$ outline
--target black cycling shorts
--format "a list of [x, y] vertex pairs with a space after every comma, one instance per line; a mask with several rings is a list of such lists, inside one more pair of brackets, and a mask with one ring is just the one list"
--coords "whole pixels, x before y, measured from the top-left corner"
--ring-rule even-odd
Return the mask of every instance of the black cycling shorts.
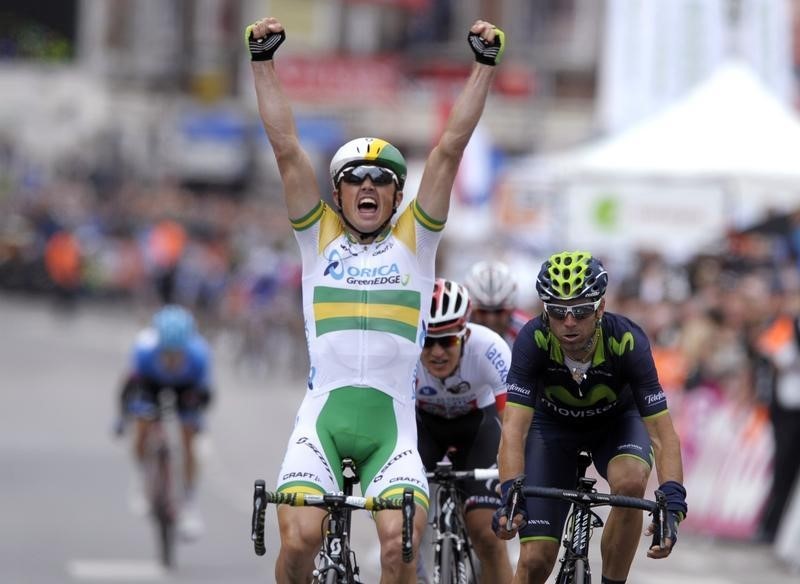
[[[455, 470], [468, 470], [476, 468], [496, 468], [501, 428], [500, 421], [495, 404], [454, 419], [445, 418], [417, 410], [418, 447], [424, 466], [428, 472], [435, 470], [437, 463], [447, 454]], [[482, 481], [463, 481], [462, 495], [465, 503], [465, 511], [475, 508], [499, 508], [500, 500], [495, 490], [497, 480]], [[448, 453], [451, 448], [456, 450]]]
[[[537, 412], [527, 438], [525, 462], [526, 485], [574, 489], [577, 484], [577, 455], [580, 450], [588, 450], [592, 455], [594, 467], [603, 478], [607, 478], [607, 468], [611, 459], [620, 455], [636, 456], [652, 469], [653, 455], [649, 436], [638, 410], [631, 408], [617, 417], [591, 429], [565, 425]], [[551, 499], [528, 497], [526, 501], [529, 521], [519, 532], [520, 540], [545, 537], [560, 540], [571, 503]]]
[[190, 426], [199, 431], [204, 428], [204, 418], [203, 413], [210, 400], [210, 392], [199, 388], [194, 385], [167, 386], [144, 379], [133, 379], [128, 381], [123, 391], [126, 412], [131, 416], [149, 419], [156, 419], [160, 416], [159, 395], [162, 391], [173, 391], [175, 396], [175, 411], [182, 424]]

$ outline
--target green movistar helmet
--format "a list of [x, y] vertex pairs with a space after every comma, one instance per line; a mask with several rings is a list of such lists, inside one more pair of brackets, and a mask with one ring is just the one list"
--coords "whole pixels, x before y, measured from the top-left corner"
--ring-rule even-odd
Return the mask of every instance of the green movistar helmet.
[[348, 168], [361, 165], [372, 165], [384, 167], [394, 172], [398, 179], [398, 189], [403, 188], [407, 173], [407, 166], [404, 157], [396, 147], [382, 139], [367, 137], [362, 137], [350, 141], [340, 147], [333, 157], [330, 166], [330, 175], [334, 186], [338, 185], [342, 172]]
[[536, 287], [539, 298], [544, 302], [550, 302], [554, 300], [587, 299], [594, 300], [602, 297], [606, 290], [608, 282], [608, 276], [601, 262], [588, 252], [582, 251], [556, 253], [549, 257], [542, 265], [537, 278]]

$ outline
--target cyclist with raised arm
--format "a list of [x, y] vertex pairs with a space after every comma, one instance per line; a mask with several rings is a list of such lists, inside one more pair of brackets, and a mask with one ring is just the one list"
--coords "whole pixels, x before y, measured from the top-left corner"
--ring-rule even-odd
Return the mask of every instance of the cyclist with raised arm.
[[486, 326], [504, 337], [507, 343], [512, 346], [521, 329], [532, 316], [517, 307], [517, 282], [506, 263], [496, 260], [485, 260], [474, 263], [463, 283], [469, 291], [472, 302], [471, 322]]
[[[425, 336], [428, 301], [433, 290], [435, 255], [448, 212], [451, 190], [462, 155], [483, 111], [497, 63], [504, 49], [504, 33], [486, 21], [476, 21], [467, 37], [477, 61], [450, 114], [443, 133], [427, 160], [416, 197], [392, 224], [393, 217], [402, 199], [407, 170], [405, 159], [396, 147], [378, 138], [358, 138], [343, 145], [334, 155], [330, 167], [333, 206], [323, 203], [309, 157], [300, 145], [290, 105], [282, 90], [272, 57], [286, 36], [281, 22], [267, 17], [246, 28], [260, 115], [278, 164], [290, 221], [301, 251], [303, 278], [302, 298], [310, 361], [307, 393], [301, 405], [277, 481], [277, 491], [323, 493], [342, 489], [340, 460], [347, 455], [357, 463], [362, 493], [367, 496], [399, 497], [405, 488], [413, 488], [421, 512], [415, 514], [415, 548], [425, 527], [428, 502], [427, 482], [417, 448], [415, 416], [415, 370]], [[281, 547], [274, 571], [278, 582], [307, 582], [322, 538], [319, 527], [323, 512], [315, 508], [278, 506]], [[401, 545], [402, 512], [385, 510], [374, 517], [381, 549], [381, 582], [413, 582], [416, 566], [403, 563]]]
[[[586, 251], [554, 253], [542, 265], [535, 285], [545, 310], [524, 326], [513, 348], [511, 365], [507, 379], [508, 403], [504, 418], [498, 459], [504, 508], [496, 513], [493, 524], [498, 537], [509, 539], [519, 532], [520, 554], [514, 582], [544, 584], [555, 563], [569, 503], [533, 498], [524, 499], [509, 531], [506, 518], [513, 479], [524, 474], [524, 484], [569, 489], [575, 488], [578, 449], [590, 450], [596, 470], [608, 481], [612, 494], [643, 498], [651, 470], [655, 464], [660, 486], [667, 498], [669, 534], [664, 546], [650, 548], [648, 556], [656, 559], [668, 556], [677, 540], [677, 528], [687, 511], [679, 442], [656, 371], [649, 342], [641, 327], [622, 315], [605, 312], [605, 293], [609, 277], [601, 262]], [[601, 543], [603, 584], [624, 584], [637, 548], [643, 521], [642, 511], [614, 507], [608, 516]]]
[[197, 332], [194, 318], [188, 310], [178, 305], [166, 305], [154, 314], [150, 326], [139, 333], [133, 346], [130, 370], [126, 376], [120, 394], [121, 417], [117, 430], [122, 433], [126, 419], [133, 418], [135, 423], [133, 440], [135, 461], [141, 466], [146, 457], [146, 441], [151, 425], [159, 423], [160, 393], [167, 390], [173, 391], [176, 399], [176, 411], [181, 424], [183, 492], [177, 530], [184, 539], [192, 540], [203, 534], [204, 524], [196, 504], [195, 496], [199, 473], [199, 465], [195, 449], [196, 436], [205, 428], [204, 412], [212, 400], [211, 369], [211, 354], [207, 341]]
[[[428, 322], [428, 330], [417, 373], [417, 422], [419, 451], [426, 469], [433, 472], [446, 453], [456, 471], [480, 468], [495, 468], [500, 435], [500, 421], [506, 399], [505, 380], [511, 358], [511, 352], [506, 342], [496, 333], [486, 327], [468, 322], [470, 310], [470, 299], [466, 288], [452, 280], [436, 279]], [[493, 484], [482, 481], [469, 481], [465, 483], [464, 512], [468, 534], [481, 564], [481, 582], [492, 583], [511, 582], [512, 571], [505, 543], [494, 536], [491, 527], [492, 514], [501, 505]]]

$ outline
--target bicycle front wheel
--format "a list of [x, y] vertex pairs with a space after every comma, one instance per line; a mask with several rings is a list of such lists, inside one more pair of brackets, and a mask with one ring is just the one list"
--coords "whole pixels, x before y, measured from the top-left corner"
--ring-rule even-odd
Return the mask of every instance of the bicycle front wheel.
[[591, 578], [589, 570], [588, 561], [586, 558], [575, 558], [570, 561], [565, 562], [562, 566], [556, 580], [556, 584], [591, 584]]
[[458, 559], [458, 554], [454, 544], [450, 539], [442, 542], [438, 550], [435, 565], [434, 580], [434, 584], [458, 584], [459, 580]]
[[166, 517], [159, 517], [157, 521], [157, 525], [159, 545], [159, 554], [162, 565], [167, 568], [174, 568], [175, 560], [175, 556], [174, 552], [175, 544], [175, 526], [174, 521]]
[[573, 580], [574, 584], [591, 584], [591, 578], [588, 572], [588, 564], [586, 558], [576, 558], [574, 565], [574, 569]]
[[158, 463], [156, 467], [157, 472], [152, 512], [156, 527], [159, 553], [161, 564], [166, 568], [173, 568], [175, 564], [176, 521], [174, 508], [170, 498], [171, 485], [170, 480], [169, 458], [165, 450], [158, 453]]

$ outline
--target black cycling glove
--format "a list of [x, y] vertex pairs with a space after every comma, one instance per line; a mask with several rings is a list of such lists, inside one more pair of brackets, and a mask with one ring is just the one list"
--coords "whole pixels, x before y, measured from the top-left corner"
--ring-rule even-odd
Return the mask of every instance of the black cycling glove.
[[666, 537], [670, 539], [673, 547], [677, 541], [678, 535], [678, 525], [685, 517], [688, 511], [688, 507], [686, 501], [686, 491], [683, 485], [675, 481], [667, 481], [657, 488], [666, 496], [667, 510], [667, 530]]
[[[526, 524], [528, 520], [527, 508], [524, 495], [521, 488], [514, 489], [515, 484], [518, 484], [520, 488], [524, 479], [524, 474], [514, 479], [510, 479], [503, 482], [500, 486], [502, 506], [495, 511], [492, 518], [492, 529], [498, 535], [502, 529], [510, 532], [511, 521], [515, 515], [523, 515], [522, 525]], [[505, 517], [509, 520], [506, 526], [501, 528], [499, 521], [501, 517]], [[509, 514], [514, 506], [513, 516], [509, 517]]]
[[269, 33], [264, 37], [254, 38], [252, 30], [255, 25], [249, 25], [245, 31], [245, 41], [250, 52], [252, 61], [262, 61], [271, 60], [280, 45], [282, 44], [286, 37], [285, 30], [278, 33]]
[[468, 35], [468, 40], [470, 47], [475, 54], [476, 62], [494, 67], [499, 62], [505, 49], [505, 37], [504, 32], [500, 29], [495, 27], [495, 38], [491, 45], [484, 41], [479, 34], [470, 32]]

